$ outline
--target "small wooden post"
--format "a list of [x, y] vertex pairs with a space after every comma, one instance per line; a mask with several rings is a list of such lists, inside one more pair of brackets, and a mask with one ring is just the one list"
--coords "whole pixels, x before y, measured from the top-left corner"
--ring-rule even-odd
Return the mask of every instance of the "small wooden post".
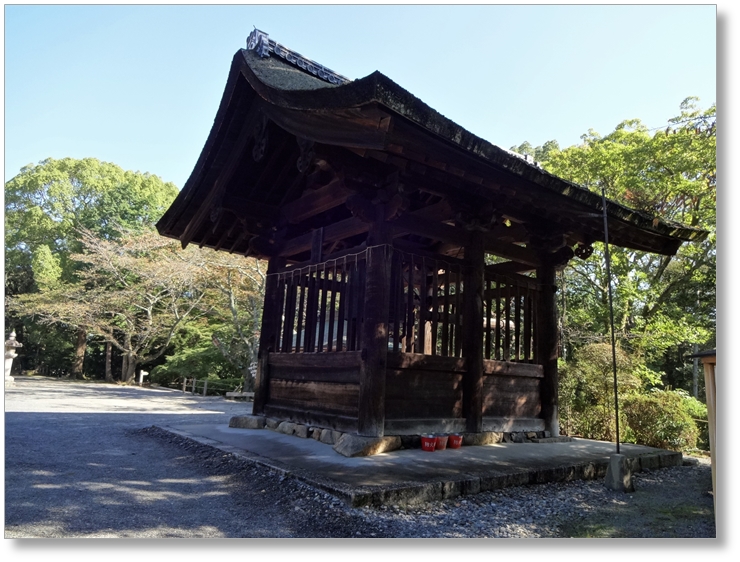
[[[253, 414], [261, 414], [268, 398], [269, 378], [269, 371], [267, 361], [268, 354], [275, 350], [278, 338], [279, 320], [281, 295], [278, 290], [278, 277], [274, 274], [284, 263], [284, 258], [272, 257], [269, 262], [265, 287], [265, 294], [260, 337], [253, 409]], [[289, 332], [288, 337], [292, 336]]]
[[206, 396], [207, 394], [207, 386], [208, 380], [206, 379], [204, 379], [203, 396]]
[[196, 389], [197, 380], [194, 376], [192, 380], [191, 394], [195, 395]]
[[182, 392], [184, 393], [186, 392], [187, 378], [185, 378], [183, 379], [182, 388]]
[[363, 360], [361, 364], [359, 391], [358, 433], [363, 436], [380, 437], [384, 436], [386, 373], [389, 311], [390, 299], [391, 247], [386, 245], [368, 247], [366, 274], [364, 281], [366, 285], [364, 303], [364, 317], [361, 334], [361, 347]]
[[467, 369], [464, 377], [463, 396], [463, 414], [466, 418], [467, 432], [481, 432], [483, 425], [483, 379], [484, 375], [483, 352], [484, 333], [483, 313], [485, 261], [485, 254], [482, 236], [473, 236], [469, 245], [465, 247], [465, 257], [469, 264], [464, 281], [463, 298], [464, 302], [463, 325], [464, 340], [463, 345], [463, 355], [466, 360]]
[[550, 265], [543, 265], [537, 269], [537, 279], [540, 286], [539, 299], [537, 310], [539, 316], [537, 324], [537, 362], [543, 366], [544, 377], [541, 381], [541, 416], [544, 420], [546, 429], [553, 436], [559, 436], [558, 391], [558, 371], [557, 367], [558, 347], [557, 312], [555, 297], [556, 288], [555, 277], [555, 267]]

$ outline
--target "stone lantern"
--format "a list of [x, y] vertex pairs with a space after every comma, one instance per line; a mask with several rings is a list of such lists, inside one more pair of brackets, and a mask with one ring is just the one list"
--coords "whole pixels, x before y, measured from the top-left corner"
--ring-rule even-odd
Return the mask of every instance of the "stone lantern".
[[11, 375], [12, 364], [15, 357], [17, 357], [16, 349], [21, 347], [24, 345], [17, 341], [15, 330], [10, 335], [8, 340], [5, 343], [5, 385], [9, 386], [14, 384], [14, 379]]

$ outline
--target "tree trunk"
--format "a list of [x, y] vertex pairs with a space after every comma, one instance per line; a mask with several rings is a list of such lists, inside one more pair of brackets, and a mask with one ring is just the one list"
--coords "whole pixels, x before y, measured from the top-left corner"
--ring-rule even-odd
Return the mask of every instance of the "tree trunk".
[[110, 342], [106, 342], [106, 347], [105, 370], [105, 378], [106, 382], [113, 382], [112, 369], [112, 345]]
[[77, 339], [75, 349], [75, 357], [72, 366], [71, 377], [77, 379], [83, 379], [83, 369], [87, 343], [87, 331], [80, 327], [77, 332]]
[[129, 383], [133, 381], [135, 377], [137, 363], [134, 357], [127, 353], [124, 357], [124, 367], [122, 373], [122, 381], [125, 383]]

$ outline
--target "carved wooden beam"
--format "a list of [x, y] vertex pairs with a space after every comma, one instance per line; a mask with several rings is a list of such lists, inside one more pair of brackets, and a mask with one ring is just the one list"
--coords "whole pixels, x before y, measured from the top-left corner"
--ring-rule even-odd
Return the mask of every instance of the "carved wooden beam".
[[296, 224], [321, 213], [344, 204], [347, 200], [354, 192], [346, 187], [340, 179], [336, 178], [325, 186], [316, 190], [305, 194], [300, 198], [289, 203], [284, 206], [281, 211], [281, 217], [289, 223]]

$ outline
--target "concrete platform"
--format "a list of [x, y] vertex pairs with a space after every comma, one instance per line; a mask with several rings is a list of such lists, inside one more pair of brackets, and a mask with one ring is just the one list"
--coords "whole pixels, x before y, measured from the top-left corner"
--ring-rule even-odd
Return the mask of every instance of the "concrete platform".
[[[614, 443], [582, 439], [561, 443], [504, 443], [428, 452], [419, 449], [394, 451], [369, 457], [347, 458], [336, 453], [331, 446], [314, 440], [281, 434], [267, 429], [255, 430], [231, 428], [226, 425], [190, 424], [158, 427], [173, 433], [253, 461], [300, 480], [334, 495], [355, 507], [366, 505], [411, 505], [513, 486], [583, 479], [604, 478], [610, 456], [617, 451]], [[633, 472], [682, 464], [682, 453], [642, 446], [622, 444], [619, 451], [631, 461]]]

